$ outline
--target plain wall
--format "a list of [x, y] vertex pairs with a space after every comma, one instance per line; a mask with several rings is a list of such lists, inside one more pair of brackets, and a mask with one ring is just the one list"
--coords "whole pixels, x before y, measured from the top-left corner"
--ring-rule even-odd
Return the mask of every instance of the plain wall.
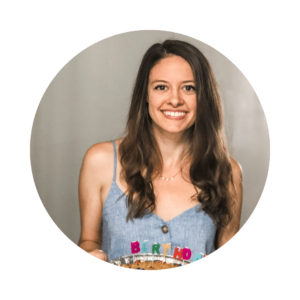
[[78, 181], [81, 164], [86, 151], [93, 144], [118, 138], [124, 131], [134, 82], [142, 57], [148, 48], [154, 43], [162, 42], [166, 39], [179, 39], [190, 43], [199, 48], [210, 62], [218, 83], [225, 113], [225, 127], [231, 156], [241, 164], [243, 171], [243, 183], [244, 191], [241, 226], [247, 221], [259, 200], [264, 187], [268, 171], [270, 152], [269, 136], [266, 119], [260, 103], [253, 89], [247, 80], [235, 65], [213, 48], [199, 41], [184, 35], [161, 31], [137, 31], [114, 36], [99, 42], [84, 50], [66, 64], [53, 80], [46, 91], [37, 110], [32, 130], [31, 145], [31, 158], [32, 170], [36, 186], [41, 199], [47, 211], [57, 225], [73, 242], [77, 243], [80, 235], [80, 220], [78, 196]]

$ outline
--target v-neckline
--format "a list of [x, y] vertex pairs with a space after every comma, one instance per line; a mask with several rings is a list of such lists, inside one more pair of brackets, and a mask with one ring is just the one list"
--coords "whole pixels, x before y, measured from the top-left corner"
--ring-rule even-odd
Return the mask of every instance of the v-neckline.
[[[195, 209], [200, 206], [201, 206], [201, 203], [198, 203], [198, 204], [184, 211], [178, 215], [167, 221], [164, 220], [154, 213], [150, 213], [150, 215], [152, 215], [158, 219], [159, 220], [165, 223], [168, 223], [176, 219], [193, 209]], [[127, 194], [121, 190], [121, 189], [115, 181], [114, 182], [118, 189], [123, 195], [127, 196]]]
[[152, 214], [161, 221], [163, 221], [165, 223], [169, 223], [173, 221], [174, 219], [178, 218], [187, 212], [191, 210], [196, 208], [196, 207], [201, 205], [201, 203], [198, 203], [198, 204], [190, 208], [189, 208], [181, 213], [175, 217], [168, 221], [166, 221], [157, 215], [158, 214], [152, 213]]

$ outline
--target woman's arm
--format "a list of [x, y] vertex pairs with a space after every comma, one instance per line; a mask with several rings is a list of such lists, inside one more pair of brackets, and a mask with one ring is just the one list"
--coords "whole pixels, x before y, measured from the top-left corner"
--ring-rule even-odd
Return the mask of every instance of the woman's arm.
[[227, 242], [238, 232], [240, 225], [241, 214], [242, 206], [243, 193], [242, 178], [242, 171], [241, 167], [235, 160], [231, 158], [231, 162], [233, 178], [234, 188], [231, 183], [229, 187], [231, 193], [235, 195], [235, 197], [231, 199], [230, 206], [232, 217], [231, 221], [227, 225], [226, 227], [221, 228], [218, 238], [218, 249], [222, 246]]
[[107, 169], [109, 166], [108, 153], [112, 145], [106, 145], [109, 143], [101, 143], [93, 146], [87, 151], [82, 164], [79, 180], [79, 198], [81, 222], [81, 233], [79, 243], [79, 247], [98, 258], [103, 260], [107, 260], [107, 255], [103, 252], [101, 252], [102, 238], [102, 216], [103, 202], [101, 198], [102, 192], [105, 187], [106, 182], [108, 182], [107, 177], [110, 173]]

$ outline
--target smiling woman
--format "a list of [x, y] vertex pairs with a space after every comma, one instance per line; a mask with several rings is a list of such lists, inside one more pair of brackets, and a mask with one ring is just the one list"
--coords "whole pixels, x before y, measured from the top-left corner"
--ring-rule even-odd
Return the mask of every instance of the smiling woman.
[[153, 129], [156, 131], [164, 130], [166, 132], [182, 132], [194, 124], [196, 116], [196, 104], [197, 100], [193, 73], [189, 64], [181, 56], [171, 55], [159, 61], [150, 71], [148, 91], [149, 114], [153, 122]]
[[197, 48], [188, 43], [176, 40], [168, 40], [150, 47], [144, 56], [138, 72], [130, 106], [125, 137], [114, 141], [95, 144], [87, 151], [81, 169], [79, 185], [79, 194], [81, 218], [81, 233], [79, 246], [91, 254], [103, 260], [114, 259], [131, 253], [131, 241], [147, 240], [149, 244], [158, 243], [171, 244], [171, 253], [178, 247], [182, 248], [189, 247], [193, 254], [200, 253], [209, 254], [227, 242], [239, 229], [242, 201], [242, 178], [240, 165], [229, 156], [224, 132], [222, 103], [217, 88], [217, 84], [208, 61]]

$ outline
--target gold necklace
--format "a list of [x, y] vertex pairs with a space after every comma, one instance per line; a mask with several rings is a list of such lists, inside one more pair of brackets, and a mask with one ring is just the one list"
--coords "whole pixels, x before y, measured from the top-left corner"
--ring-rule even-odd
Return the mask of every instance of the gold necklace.
[[161, 177], [163, 180], [170, 181], [168, 180], [173, 180], [176, 175], [182, 170], [180, 169], [175, 175], [169, 178], [165, 177], [166, 176], [162, 176], [162, 174], [161, 174], [156, 171], [156, 172], [160, 178]]

